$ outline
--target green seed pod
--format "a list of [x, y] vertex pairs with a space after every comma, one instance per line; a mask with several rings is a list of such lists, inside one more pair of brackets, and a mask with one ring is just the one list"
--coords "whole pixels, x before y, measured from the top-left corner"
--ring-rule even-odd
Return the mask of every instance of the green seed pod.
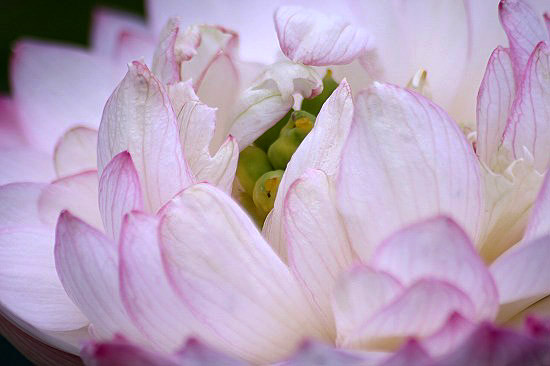
[[264, 218], [271, 210], [273, 208], [278, 188], [284, 172], [283, 170], [274, 170], [276, 171], [271, 171], [264, 174], [258, 179], [255, 185], [252, 197], [257, 210], [258, 214]]
[[265, 152], [261, 149], [251, 144], [240, 153], [237, 168], [236, 175], [239, 182], [247, 194], [252, 195], [257, 179], [265, 173], [273, 169]]
[[268, 158], [272, 165], [276, 169], [285, 169], [292, 156], [300, 144], [312, 129], [315, 121], [315, 117], [307, 112], [303, 111], [294, 111], [289, 120], [285, 126], [281, 131], [280, 137], [271, 145], [268, 151]]
[[328, 68], [323, 79], [323, 91], [319, 95], [312, 99], [304, 99], [301, 106], [301, 109], [310, 113], [317, 116], [321, 108], [324, 103], [330, 96], [334, 90], [338, 87], [338, 83], [332, 78], [332, 71]]
[[293, 111], [292, 108], [286, 115], [273, 126], [265, 132], [261, 136], [257, 138], [254, 144], [266, 152], [272, 143], [279, 137], [281, 129], [285, 126]]

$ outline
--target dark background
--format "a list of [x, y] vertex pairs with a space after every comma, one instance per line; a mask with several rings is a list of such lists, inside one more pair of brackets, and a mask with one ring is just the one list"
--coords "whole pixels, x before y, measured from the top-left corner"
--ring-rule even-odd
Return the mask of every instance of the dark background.
[[[126, 11], [140, 15], [144, 15], [144, 5], [142, 0], [102, 0], [98, 1], [86, 0], [0, 0], [0, 94], [9, 94], [9, 83], [8, 70], [11, 48], [15, 40], [22, 38], [34, 38], [64, 41], [84, 45], [88, 45], [88, 34], [92, 9], [98, 6], [113, 8]], [[4, 338], [0, 336], [0, 365], [23, 366], [33, 365], [17, 352]]]

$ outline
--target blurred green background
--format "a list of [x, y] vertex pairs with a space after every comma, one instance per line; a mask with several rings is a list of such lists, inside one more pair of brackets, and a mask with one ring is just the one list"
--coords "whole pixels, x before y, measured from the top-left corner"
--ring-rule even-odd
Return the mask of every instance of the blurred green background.
[[[103, 0], [99, 1], [83, 0], [50, 0], [0, 0], [0, 94], [9, 94], [9, 83], [8, 70], [11, 48], [15, 40], [23, 38], [33, 38], [64, 41], [84, 45], [88, 45], [88, 34], [92, 9], [99, 6], [113, 8], [126, 11], [140, 15], [144, 15], [144, 5], [142, 0]], [[0, 365], [19, 366], [32, 365], [11, 346], [4, 338], [0, 337]]]

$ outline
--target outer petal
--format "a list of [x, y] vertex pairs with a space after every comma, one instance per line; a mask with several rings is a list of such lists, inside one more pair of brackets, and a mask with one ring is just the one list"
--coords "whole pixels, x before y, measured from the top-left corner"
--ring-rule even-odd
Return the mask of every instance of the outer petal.
[[138, 175], [136, 171], [131, 157], [128, 152], [121, 152], [113, 158], [105, 168], [99, 182], [99, 207], [105, 233], [116, 243], [119, 239], [119, 235], [124, 215], [133, 210], [143, 210], [143, 198]]
[[96, 130], [85, 127], [74, 127], [67, 131], [57, 143], [54, 152], [54, 165], [56, 173], [58, 177], [63, 177], [83, 172], [84, 171], [97, 169], [97, 139], [98, 135]]
[[542, 14], [537, 14], [535, 10], [529, 5], [527, 1], [519, 0], [501, 0], [499, 4], [499, 17], [509, 41], [511, 54], [514, 65], [514, 70], [517, 83], [519, 84], [523, 76], [523, 71], [527, 63], [532, 51], [539, 42], [544, 40], [548, 40], [548, 35], [542, 23]]
[[21, 128], [16, 104], [12, 98], [4, 96], [0, 96], [0, 148], [6, 148], [26, 145], [26, 139]]
[[87, 53], [81, 49], [37, 42], [24, 41], [17, 44], [12, 62], [11, 74], [15, 97], [23, 128], [31, 143], [36, 146], [50, 152], [64, 131], [77, 123], [88, 127], [97, 128], [101, 119], [101, 112], [109, 95], [115, 86], [120, 74], [109, 60]]
[[367, 260], [381, 240], [402, 226], [440, 213], [448, 214], [465, 228], [470, 237], [477, 237], [482, 204], [480, 180], [477, 159], [458, 126], [438, 107], [420, 95], [397, 87], [376, 83], [371, 89], [358, 96], [352, 129], [343, 156], [337, 191], [339, 206], [344, 218], [354, 248], [363, 260]]
[[365, 51], [369, 38], [365, 30], [355, 26], [343, 19], [335, 16], [328, 16], [317, 11], [296, 6], [282, 6], [274, 13], [274, 20], [280, 46], [285, 55], [295, 62], [315, 66], [348, 64]]
[[55, 178], [55, 174], [51, 159], [51, 155], [38, 151], [31, 147], [25, 145], [21, 146], [0, 149], [0, 185], [17, 182], [48, 182]]
[[390, 356], [385, 360], [376, 366], [422, 366], [429, 365], [432, 360], [428, 354], [420, 344], [414, 339], [410, 339], [396, 352]]
[[299, 281], [311, 302], [313, 307], [319, 311], [328, 328], [333, 328], [333, 318], [330, 301], [333, 287], [339, 275], [350, 267], [353, 261], [353, 253], [342, 223], [335, 206], [327, 177], [321, 170], [308, 170], [302, 177], [294, 182], [287, 195], [284, 206], [284, 215], [283, 219], [289, 254], [289, 266]]
[[195, 320], [200, 321], [201, 325], [191, 331], [215, 346], [255, 362], [273, 361], [283, 356], [288, 348], [305, 336], [319, 336], [322, 332], [311, 315], [306, 301], [288, 270], [264, 240], [250, 219], [231, 198], [208, 184], [198, 184], [186, 190], [165, 207], [160, 230], [161, 240], [161, 250], [169, 279]]
[[506, 329], [498, 329], [488, 323], [482, 323], [465, 342], [462, 343], [457, 349], [438, 359], [439, 360], [431, 365], [436, 366], [456, 366], [469, 365], [502, 366], [543, 365], [547, 362], [550, 353], [547, 343], [541, 341]]
[[98, 179], [96, 171], [89, 171], [63, 178], [56, 181], [49, 185], [43, 192], [38, 203], [39, 212], [41, 220], [51, 228], [55, 226], [60, 212], [63, 210], [70, 210], [77, 216], [98, 229], [103, 230], [103, 225], [98, 204]]
[[[470, 317], [474, 314], [474, 307], [466, 295], [457, 288], [445, 282], [436, 280], [420, 280], [410, 287], [399, 296], [373, 316], [367, 319], [351, 334], [343, 340], [342, 345], [346, 347], [354, 347], [384, 349], [392, 349], [399, 345], [404, 338], [412, 336], [421, 337], [427, 336], [441, 327], [452, 313], [457, 311]], [[420, 313], [418, 309], [424, 309]]]
[[168, 91], [173, 106], [176, 113], [180, 138], [185, 156], [191, 170], [199, 181], [207, 181], [230, 193], [234, 178], [238, 159], [239, 150], [236, 141], [230, 136], [222, 145], [215, 154], [211, 155], [212, 146], [215, 130], [218, 124], [216, 120], [216, 110], [201, 102], [193, 90], [190, 80], [170, 86]]
[[546, 173], [546, 176], [534, 204], [526, 231], [522, 241], [525, 243], [530, 241], [533, 239], [547, 235], [550, 235], [550, 173]]
[[111, 159], [120, 152], [126, 150], [130, 153], [139, 176], [144, 196], [145, 208], [154, 212], [178, 192], [189, 185], [193, 180], [182, 152], [176, 125], [176, 117], [164, 88], [161, 84], [142, 63], [134, 62], [129, 65], [129, 71], [108, 101], [104, 111], [102, 122], [99, 130], [98, 149], [98, 169], [100, 174]]
[[55, 244], [55, 263], [59, 277], [68, 295], [87, 317], [92, 324], [92, 332], [94, 336], [101, 338], [110, 338], [117, 332], [121, 332], [125, 335], [136, 340], [141, 340], [141, 336], [126, 314], [122, 305], [118, 289], [118, 257], [115, 244], [104, 235], [66, 211], [64, 211], [60, 216], [57, 226]]
[[170, 352], [181, 346], [186, 337], [190, 335], [190, 315], [169, 283], [163, 267], [159, 244], [159, 218], [136, 212], [132, 212], [125, 217], [123, 225], [119, 249], [119, 260], [120, 290], [123, 303], [130, 317], [146, 337], [158, 348]]
[[321, 170], [327, 174], [329, 181], [333, 182], [340, 165], [341, 155], [350, 130], [353, 114], [353, 99], [350, 87], [345, 79], [324, 104], [317, 118], [313, 129], [300, 145], [294, 154], [286, 169], [279, 187], [274, 206], [264, 225], [263, 233], [269, 242], [282, 258], [286, 260], [287, 252], [282, 224], [283, 204], [288, 191], [293, 182], [301, 176], [308, 168]]
[[501, 256], [491, 265], [490, 269], [497, 285], [500, 297], [501, 308], [498, 317], [497, 321], [506, 321], [523, 309], [550, 294], [550, 268], [547, 264], [547, 261], [550, 256], [550, 236], [544, 236], [517, 248], [512, 248]]
[[437, 217], [408, 227], [392, 235], [381, 244], [374, 253], [371, 263], [375, 268], [388, 272], [394, 276], [406, 286], [422, 278], [432, 278], [447, 281], [466, 293], [475, 305], [476, 315], [475, 319], [493, 319], [498, 311], [498, 296], [495, 284], [488, 270], [476, 251], [471, 241], [459, 226], [453, 221], [445, 217]]
[[481, 160], [494, 170], [497, 163], [497, 155], [502, 144], [504, 130], [505, 130], [511, 105], [515, 96], [516, 89], [513, 71], [513, 64], [509, 54], [509, 50], [499, 47], [493, 51], [489, 60], [479, 92], [477, 102], [477, 138], [476, 151]]
[[398, 296], [403, 291], [403, 287], [398, 280], [386, 273], [380, 271], [376, 271], [366, 266], [362, 265], [356, 267], [344, 276], [340, 278], [335, 287], [332, 300], [332, 304], [337, 331], [337, 343], [340, 343], [353, 334], [364, 321], [378, 312]]
[[280, 62], [270, 66], [256, 81], [253, 85], [241, 93], [237, 102], [230, 127], [229, 133], [236, 138], [241, 150], [250, 144], [284, 116], [294, 104], [293, 94], [298, 93], [306, 98], [316, 97], [322, 90], [322, 82], [320, 76], [313, 68], [288, 62]]
[[550, 83], [547, 78], [550, 73], [550, 48], [544, 43], [540, 43], [535, 49], [529, 59], [517, 97], [513, 105], [509, 121], [505, 133], [505, 143], [511, 150], [515, 158], [522, 158], [529, 159], [533, 156], [535, 168], [541, 172], [545, 171], [550, 163], [550, 107]]
[[432, 356], [437, 357], [443, 355], [459, 346], [472, 332], [475, 328], [475, 324], [466, 319], [458, 313], [453, 313], [446, 322], [439, 330], [428, 337], [422, 340], [422, 345]]

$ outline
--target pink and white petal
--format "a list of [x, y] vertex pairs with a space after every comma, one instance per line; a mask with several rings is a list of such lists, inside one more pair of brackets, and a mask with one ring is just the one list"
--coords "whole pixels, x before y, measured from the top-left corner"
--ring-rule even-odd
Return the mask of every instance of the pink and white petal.
[[497, 321], [502, 322], [506, 321], [530, 305], [550, 294], [550, 268], [547, 264], [547, 260], [550, 256], [550, 236], [544, 236], [518, 247], [513, 247], [502, 255], [491, 265], [490, 270], [495, 280], [499, 292], [501, 305]]
[[387, 273], [380, 271], [376, 271], [364, 265], [358, 265], [339, 279], [334, 288], [332, 299], [332, 305], [337, 331], [337, 336], [336, 340], [337, 344], [341, 344], [346, 338], [352, 336], [359, 326], [367, 319], [371, 317], [392, 301], [403, 291], [403, 287], [399, 281]]
[[180, 41], [185, 48], [189, 39], [185, 34], [180, 35], [180, 25], [178, 19], [170, 19], [161, 32], [157, 44], [153, 57], [153, 60], [151, 70], [163, 84], [173, 84], [180, 81], [180, 67], [182, 59], [180, 54], [177, 54], [176, 45], [179, 34], [181, 39]]
[[513, 104], [505, 134], [505, 146], [509, 147], [515, 158], [534, 159], [534, 166], [539, 172], [543, 172], [549, 167], [550, 161], [550, 123], [550, 84], [547, 79], [550, 72], [550, 47], [541, 42], [537, 46], [529, 59], [517, 97]]
[[22, 146], [26, 145], [26, 138], [23, 133], [20, 123], [16, 105], [12, 97], [0, 96], [0, 149]]
[[549, 354], [548, 344], [529, 336], [506, 329], [499, 329], [486, 322], [479, 325], [467, 339], [458, 347], [454, 350], [440, 358], [430, 365], [437, 366], [459, 366], [468, 365], [503, 366], [544, 365], [548, 360]]
[[54, 235], [52, 231], [45, 228], [21, 227], [5, 228], [0, 230], [0, 288], [1, 304], [19, 318], [37, 328], [44, 330], [53, 330], [57, 331], [77, 329], [85, 326], [88, 322], [86, 318], [69, 298], [59, 280], [55, 268], [53, 254]]
[[472, 332], [475, 328], [475, 324], [471, 322], [458, 313], [457, 312], [452, 314], [444, 325], [434, 333], [422, 340], [422, 345], [432, 356], [437, 357], [441, 356], [451, 351], [461, 344]]
[[24, 41], [17, 44], [13, 55], [11, 70], [12, 86], [23, 129], [30, 142], [35, 146], [48, 152], [53, 151], [55, 144], [65, 131], [76, 124], [97, 129], [101, 120], [101, 112], [121, 73], [110, 60], [87, 52], [80, 48], [34, 41]]
[[56, 173], [59, 178], [83, 172], [84, 171], [97, 169], [97, 140], [98, 134], [96, 130], [85, 127], [74, 127], [67, 131], [57, 143], [54, 152], [54, 165]]
[[248, 88], [241, 93], [237, 101], [230, 127], [229, 134], [235, 137], [241, 150], [245, 148], [283, 117], [291, 108], [294, 104], [293, 94], [299, 94], [306, 98], [313, 98], [322, 91], [322, 81], [320, 76], [313, 68], [306, 66], [289, 62], [279, 62], [268, 67], [260, 77]]
[[407, 286], [422, 278], [431, 278], [446, 281], [452, 284], [469, 296], [475, 307], [476, 315], [473, 320], [493, 320], [497, 313], [499, 305], [496, 285], [488, 269], [476, 251], [471, 241], [466, 234], [453, 220], [446, 217], [440, 216], [414, 224], [395, 233], [378, 246], [370, 262], [374, 268], [390, 273]]
[[129, 152], [124, 151], [115, 156], [107, 165], [99, 181], [99, 208], [106, 235], [111, 238], [114, 242], [118, 242], [122, 223], [124, 216], [131, 211], [136, 210], [143, 210], [143, 197], [138, 175], [136, 171]]
[[510, 109], [516, 93], [516, 88], [513, 71], [513, 64], [509, 54], [509, 50], [498, 46], [493, 52], [488, 62], [484, 77], [481, 84], [477, 100], [477, 136], [476, 151], [481, 160], [491, 168], [494, 169], [497, 163], [498, 153], [503, 141], [503, 136], [506, 126]]
[[51, 155], [35, 149], [29, 146], [22, 145], [13, 147], [0, 148], [0, 185], [17, 182], [49, 182], [56, 177], [52, 162]]
[[352, 92], [345, 78], [324, 104], [316, 119], [314, 127], [297, 149], [291, 160], [288, 164], [279, 187], [273, 209], [266, 220], [263, 230], [264, 236], [284, 261], [287, 257], [287, 251], [282, 224], [283, 204], [289, 188], [308, 168], [322, 170], [333, 183], [339, 168], [342, 154], [351, 126], [353, 115], [353, 99]]
[[294, 62], [315, 66], [322, 66], [348, 64], [361, 55], [365, 50], [369, 41], [369, 36], [365, 30], [352, 24], [344, 19], [334, 15], [326, 15], [317, 11], [297, 6], [284, 6], [277, 9], [274, 15], [274, 20], [280, 47], [284, 54]]
[[276, 364], [279, 366], [305, 366], [316, 365], [351, 366], [370, 365], [372, 361], [377, 360], [379, 356], [369, 353], [363, 353], [344, 350], [336, 348], [330, 345], [311, 340], [304, 340], [294, 354], [287, 360]]
[[207, 184], [197, 184], [187, 189], [166, 205], [162, 212], [164, 216], [160, 226], [161, 251], [170, 282], [183, 301], [192, 322], [198, 321], [201, 325], [190, 329], [198, 336], [220, 349], [253, 362], [265, 362], [277, 360], [284, 356], [287, 349], [305, 336], [323, 337], [323, 331], [309, 309], [309, 305], [287, 267], [276, 255], [262, 237], [251, 220], [231, 198], [216, 188]]
[[142, 336], [135, 327], [123, 308], [119, 292], [118, 279], [118, 255], [115, 243], [110, 240], [103, 234], [71, 214], [67, 211], [63, 211], [59, 218], [56, 230], [55, 247], [54, 253], [57, 272], [68, 296], [88, 318], [93, 328], [92, 333], [96, 338], [107, 339], [119, 332], [131, 339], [138, 341], [143, 340]]
[[547, 172], [530, 214], [528, 225], [523, 238], [521, 242], [526, 243], [536, 238], [550, 235], [550, 173]]
[[430, 356], [423, 347], [414, 338], [408, 340], [400, 349], [383, 361], [376, 366], [423, 366], [430, 365], [432, 361]]
[[338, 203], [354, 248], [362, 260], [368, 260], [379, 243], [394, 231], [408, 224], [440, 214], [448, 215], [458, 222], [472, 238], [477, 238], [483, 200], [478, 161], [473, 150], [455, 122], [440, 108], [427, 99], [413, 92], [386, 84], [375, 83], [371, 88], [357, 97], [354, 118], [342, 159], [340, 173], [337, 184]]
[[215, 154], [211, 156], [212, 141], [217, 123], [216, 110], [201, 102], [192, 87], [191, 80], [169, 86], [168, 92], [173, 106], [176, 113], [180, 138], [185, 156], [191, 170], [196, 177], [198, 181], [207, 181], [219, 187], [227, 192], [230, 192], [236, 169], [239, 151], [236, 141], [230, 135]]
[[394, 349], [408, 337], [424, 337], [431, 334], [442, 326], [453, 312], [458, 312], [469, 318], [475, 315], [475, 308], [467, 295], [454, 286], [446, 282], [432, 279], [422, 279], [411, 286], [389, 304], [381, 309], [378, 313], [368, 319], [358, 326], [354, 332], [342, 340], [342, 346], [347, 347], [367, 349]]
[[507, 35], [514, 67], [514, 71], [517, 84], [520, 84], [523, 77], [525, 67], [527, 64], [533, 50], [538, 43], [542, 41], [548, 41], [548, 35], [542, 21], [542, 14], [538, 14], [529, 4], [527, 1], [519, 0], [501, 0], [499, 4], [499, 17], [502, 25]]
[[193, 179], [183, 155], [177, 128], [175, 115], [164, 87], [142, 63], [135, 61], [129, 65], [128, 73], [109, 99], [105, 108], [99, 132], [98, 143], [98, 170], [100, 175], [110, 159], [122, 151], [129, 151], [139, 177], [144, 197], [144, 207], [153, 213], [177, 193], [192, 183]]
[[128, 13], [100, 7], [93, 10], [92, 19], [91, 37], [90, 41], [92, 50], [96, 53], [106, 57], [113, 57], [117, 52], [120, 40], [125, 34], [132, 33], [143, 35], [148, 34], [149, 32], [143, 20], [138, 17]]
[[318, 312], [326, 327], [334, 332], [334, 319], [331, 307], [331, 297], [334, 286], [338, 277], [351, 266], [354, 260], [354, 255], [334, 203], [330, 184], [325, 173], [318, 170], [309, 170], [294, 182], [288, 192], [283, 208], [284, 215], [282, 219], [288, 246], [288, 260], [291, 271], [296, 276], [313, 308]]
[[69, 210], [81, 219], [98, 229], [103, 231], [103, 224], [98, 203], [98, 178], [96, 170], [81, 173], [60, 179], [55, 181], [46, 187], [42, 193], [38, 203], [38, 209], [42, 222], [52, 228], [56, 225], [60, 212], [64, 210]]
[[169, 283], [164, 270], [159, 245], [159, 226], [160, 218], [137, 212], [133, 212], [125, 216], [123, 224], [119, 248], [119, 265], [120, 287], [122, 302], [130, 317], [141, 331], [157, 349], [167, 352], [171, 352], [181, 346], [186, 338], [190, 335], [190, 315]]

